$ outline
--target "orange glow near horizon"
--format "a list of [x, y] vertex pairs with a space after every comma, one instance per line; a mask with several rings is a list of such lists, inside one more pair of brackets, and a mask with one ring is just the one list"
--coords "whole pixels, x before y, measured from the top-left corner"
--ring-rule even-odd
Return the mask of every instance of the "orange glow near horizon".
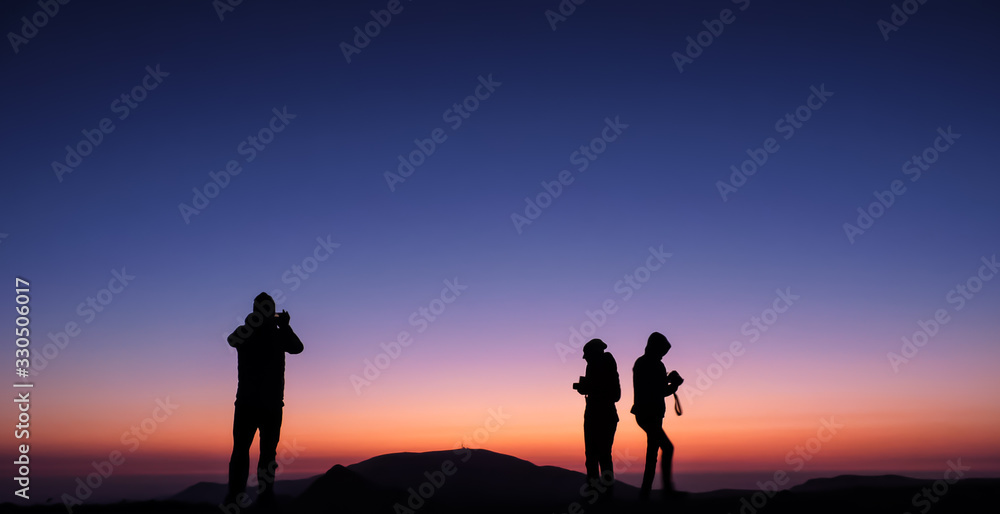
[[[664, 363], [687, 378], [680, 395], [685, 414], [675, 417], [670, 397], [664, 427], [676, 447], [675, 470], [679, 473], [791, 469], [797, 446], [813, 445], [804, 470], [936, 470], [949, 458], [963, 458], [984, 473], [1000, 473], [1000, 414], [994, 402], [1000, 382], [991, 366], [1000, 352], [992, 348], [979, 360], [962, 362], [961, 367], [935, 358], [943, 346], [929, 347], [902, 372], [895, 375], [881, 356], [836, 353], [820, 358], [812, 349], [796, 355], [796, 337], [774, 332], [766, 345], [751, 346], [719, 376], [711, 353], [726, 349], [719, 336], [704, 335], [705, 345], [676, 343]], [[583, 398], [569, 387], [586, 367], [577, 354], [561, 363], [551, 343], [522, 345], [517, 352], [506, 351], [504, 340], [482, 340], [475, 360], [437, 348], [457, 348], [478, 329], [471, 327], [437, 346], [412, 347], [358, 394], [348, 377], [362, 372], [364, 360], [341, 357], [344, 348], [318, 345], [306, 330], [301, 335], [308, 353], [287, 358], [282, 444], [293, 443], [304, 449], [283, 471], [292, 475], [321, 472], [336, 464], [349, 464], [387, 453], [454, 449], [462, 445], [504, 453], [539, 464], [583, 470]], [[92, 462], [118, 449], [130, 460], [121, 473], [225, 472], [231, 447], [236, 355], [217, 344], [180, 381], [174, 369], [122, 362], [118, 379], [74, 388], [88, 377], [87, 367], [57, 359], [39, 382], [32, 410], [33, 457], [54, 463], [52, 469], [86, 471]], [[642, 338], [609, 330], [608, 341], [633, 341], [609, 346], [617, 360], [623, 393], [618, 408], [620, 418], [614, 446], [620, 465], [632, 472], [641, 472], [646, 439], [629, 412], [632, 397], [631, 366], [642, 350]], [[835, 434], [819, 433], [825, 421], [843, 425]], [[177, 405], [168, 416], [159, 410], [158, 401]], [[817, 347], [838, 348], [833, 342], [812, 341]]]
[[[768, 382], [746, 382], [737, 390], [733, 382], [756, 370], [733, 368], [727, 376], [699, 395], [681, 398], [686, 412], [679, 418], [669, 408], [664, 427], [676, 446], [675, 465], [676, 472], [711, 472], [791, 469], [797, 445], [817, 450], [804, 465], [815, 470], [921, 470], [938, 468], [945, 458], [960, 457], [992, 467], [1000, 460], [1000, 443], [993, 428], [1000, 425], [1000, 412], [981, 410], [977, 398], [959, 397], [944, 402], [951, 390], [929, 391], [925, 404], [895, 405], [863, 392], [877, 381], [854, 383], [850, 389], [813, 393], [809, 402], [823, 409], [802, 403], [801, 390], [770, 391]], [[360, 396], [344, 386], [332, 391], [313, 390], [293, 378], [287, 386], [281, 441], [303, 447], [302, 455], [284, 468], [291, 475], [321, 472], [335, 464], [349, 464], [385, 453], [448, 450], [463, 445], [505, 453], [543, 465], [556, 465], [579, 470], [583, 469], [582, 399], [567, 386], [581, 370], [567, 363], [558, 376], [538, 374], [519, 389], [490, 386], [445, 392], [442, 377], [430, 377], [406, 387], [415, 371], [399, 369]], [[232, 392], [217, 388], [204, 393], [192, 388], [150, 397], [137, 395], [99, 417], [70, 393], [38, 403], [32, 415], [37, 424], [32, 438], [46, 442], [35, 451], [49, 459], [80, 459], [83, 467], [117, 449], [137, 462], [123, 473], [214, 471], [224, 473], [231, 446]], [[646, 439], [628, 412], [631, 401], [630, 366], [619, 363], [624, 398], [618, 405], [620, 419], [614, 451], [625, 471], [641, 472]], [[159, 397], [179, 406], [161, 422], [153, 422]], [[835, 434], [820, 431], [825, 421], [842, 425]], [[420, 403], [414, 399], [434, 397], [440, 393], [447, 401]], [[485, 384], [497, 383], [489, 371], [481, 373]], [[390, 395], [393, 387], [405, 387], [406, 395]], [[920, 387], [915, 379], [899, 387]]]

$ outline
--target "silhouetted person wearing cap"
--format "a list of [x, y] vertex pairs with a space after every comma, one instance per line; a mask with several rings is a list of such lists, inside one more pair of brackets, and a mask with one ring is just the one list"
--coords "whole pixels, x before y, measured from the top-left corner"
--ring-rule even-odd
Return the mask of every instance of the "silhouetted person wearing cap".
[[[662, 474], [664, 499], [676, 495], [672, 480], [672, 461], [674, 447], [662, 428], [663, 419], [665, 415], [665, 397], [673, 394], [684, 381], [676, 371], [672, 371], [668, 374], [661, 360], [671, 347], [666, 337], [655, 331], [649, 336], [644, 354], [637, 359], [633, 368], [634, 404], [630, 412], [634, 414], [637, 422], [647, 435], [647, 449], [644, 473], [640, 491], [640, 498], [644, 500], [648, 499], [654, 478], [658, 451], [662, 448]], [[675, 404], [676, 413], [680, 415], [679, 402]]]
[[296, 354], [303, 352], [303, 344], [289, 325], [290, 315], [286, 312], [276, 313], [275, 301], [267, 294], [263, 292], [254, 299], [253, 312], [246, 317], [245, 322], [228, 337], [229, 344], [238, 350], [238, 388], [236, 396], [233, 430], [233, 450], [229, 466], [229, 483], [225, 503], [238, 502], [246, 486], [249, 470], [249, 451], [256, 432], [260, 432], [260, 455], [257, 467], [258, 489], [258, 504], [267, 506], [274, 503], [274, 477], [277, 469], [276, 454], [282, 418], [285, 360], [285, 353]]
[[593, 339], [583, 346], [583, 357], [587, 362], [585, 374], [574, 387], [581, 394], [586, 396], [586, 405], [584, 417], [585, 461], [588, 479], [593, 486], [599, 479], [604, 485], [597, 490], [603, 492], [606, 488], [609, 494], [613, 490], [614, 476], [612, 457], [612, 449], [614, 437], [619, 419], [615, 404], [621, 398], [621, 390], [616, 361], [611, 354], [604, 351], [608, 346], [599, 339]]

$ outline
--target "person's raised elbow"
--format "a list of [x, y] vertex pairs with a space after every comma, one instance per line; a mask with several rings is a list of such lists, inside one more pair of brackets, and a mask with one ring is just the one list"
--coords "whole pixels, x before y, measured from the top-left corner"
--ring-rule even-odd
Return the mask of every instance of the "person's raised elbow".
[[243, 339], [238, 336], [235, 331], [227, 337], [227, 341], [230, 346], [236, 348], [244, 342]]
[[303, 352], [304, 346], [301, 341], [297, 336], [293, 334], [286, 342], [285, 347], [285, 351], [290, 354], [298, 354]]

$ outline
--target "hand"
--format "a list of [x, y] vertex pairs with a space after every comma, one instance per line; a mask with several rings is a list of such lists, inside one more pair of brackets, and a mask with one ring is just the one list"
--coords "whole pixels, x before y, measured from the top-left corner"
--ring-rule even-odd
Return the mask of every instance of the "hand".
[[279, 327], [283, 328], [288, 327], [290, 320], [290, 314], [283, 310], [282, 312], [277, 314], [277, 323]]

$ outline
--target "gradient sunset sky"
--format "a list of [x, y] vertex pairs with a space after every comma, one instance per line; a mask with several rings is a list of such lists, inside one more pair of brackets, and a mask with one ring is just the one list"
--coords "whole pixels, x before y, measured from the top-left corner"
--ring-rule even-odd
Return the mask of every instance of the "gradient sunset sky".
[[[283, 439], [304, 449], [282, 472], [301, 477], [389, 452], [476, 447], [582, 471], [584, 399], [570, 387], [586, 366], [570, 339], [574, 330], [605, 340], [618, 363], [623, 391], [615, 453], [641, 459], [646, 441], [631, 415], [631, 368], [651, 331], [662, 331], [674, 345], [664, 362], [685, 377], [682, 418], [669, 413], [664, 427], [676, 446], [676, 473], [774, 470], [933, 473], [959, 458], [981, 476], [1000, 475], [1000, 280], [991, 280], [1000, 244], [997, 156], [998, 7], [985, 1], [927, 2], [891, 31], [892, 1], [586, 2], [558, 20], [559, 2], [409, 2], [347, 61], [344, 49], [388, 2], [244, 2], [221, 15], [204, 2], [71, 2], [32, 36], [0, 50], [4, 75], [0, 257], [6, 280], [30, 280], [33, 366], [31, 419], [32, 479], [82, 476], [115, 449], [127, 454], [116, 475], [225, 473], [230, 450], [237, 356], [224, 339], [248, 314], [254, 295], [268, 290], [288, 312], [306, 351], [287, 358]], [[41, 8], [33, 1], [4, 3], [0, 28], [15, 33]], [[126, 435], [167, 399], [178, 406], [138, 440]], [[86, 149], [106, 117], [114, 127], [68, 172], [66, 147]], [[15, 406], [7, 404], [3, 455], [15, 455]], [[824, 440], [798, 470], [795, 450], [820, 434]], [[734, 178], [731, 167], [767, 155], [752, 175]], [[395, 356], [379, 357], [404, 330], [412, 341]], [[11, 384], [16, 381], [12, 337], [3, 353]], [[934, 332], [914, 353], [902, 347], [919, 331]], [[390, 176], [415, 151], [416, 163], [401, 182]], [[359, 386], [369, 362], [384, 365]], [[115, 274], [134, 276], [122, 290]], [[638, 459], [622, 471], [642, 471]], [[79, 334], [60, 336], [74, 322]], [[233, 160], [240, 174], [223, 172]]]

